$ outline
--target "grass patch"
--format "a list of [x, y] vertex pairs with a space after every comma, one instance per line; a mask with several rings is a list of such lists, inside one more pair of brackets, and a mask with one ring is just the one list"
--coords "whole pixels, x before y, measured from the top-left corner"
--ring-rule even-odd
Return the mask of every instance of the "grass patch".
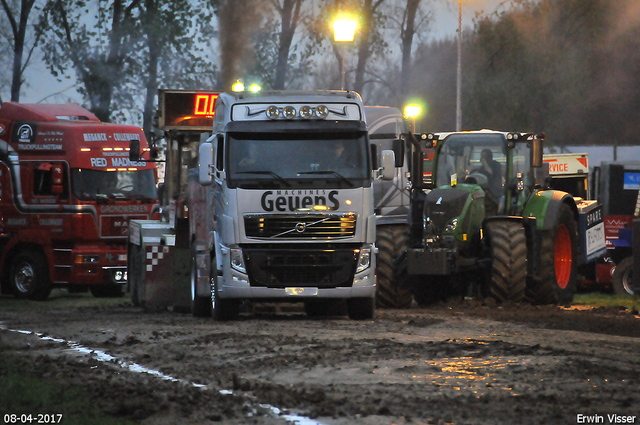
[[640, 307], [640, 298], [638, 297], [623, 296], [611, 294], [607, 294], [596, 292], [592, 292], [588, 293], [576, 294], [573, 301], [573, 305], [587, 305], [595, 307], [616, 307], [621, 306], [626, 308], [631, 311], [638, 311]]
[[[56, 422], [47, 422], [69, 425], [134, 425], [131, 421], [111, 416], [100, 412], [83, 389], [71, 387], [37, 377], [27, 371], [31, 368], [26, 361], [10, 355], [5, 351], [0, 358], [0, 411], [3, 421], [6, 414], [27, 415], [31, 414], [35, 424], [38, 419], [37, 414], [45, 414], [52, 415]], [[58, 422], [59, 414], [62, 414], [62, 420]], [[17, 423], [21, 423], [19, 419]]]
[[70, 293], [64, 289], [54, 289], [48, 299], [43, 301], [24, 300], [15, 298], [13, 295], [0, 295], [0, 311], [44, 311], [84, 307], [103, 307], [125, 305], [132, 305], [129, 293], [119, 298], [95, 298], [90, 292], [82, 293]]

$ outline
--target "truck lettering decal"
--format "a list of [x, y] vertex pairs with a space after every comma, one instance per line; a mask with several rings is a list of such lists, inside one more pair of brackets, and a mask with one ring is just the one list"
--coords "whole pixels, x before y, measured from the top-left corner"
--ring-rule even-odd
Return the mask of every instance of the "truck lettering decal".
[[108, 141], [106, 134], [107, 133], [83, 133], [84, 141], [90, 141], [88, 142], [95, 141]]
[[148, 213], [148, 205], [103, 205], [100, 209], [100, 213]]
[[62, 150], [62, 145], [60, 144], [38, 144], [34, 145], [28, 144], [20, 144], [18, 145], [20, 150]]
[[[340, 206], [339, 200], [337, 199], [338, 191], [330, 191], [327, 196], [322, 195], [310, 196], [300, 196], [295, 193], [302, 192], [325, 192], [323, 191], [288, 191], [276, 191], [274, 199], [274, 191], [268, 191], [264, 192], [261, 198], [261, 206], [264, 211], [269, 212], [278, 211], [282, 212], [289, 211], [295, 211], [301, 208], [308, 208], [314, 206], [326, 206], [328, 210], [337, 210]], [[327, 204], [327, 197], [331, 204]]]
[[136, 133], [114, 133], [113, 136], [115, 141], [123, 141], [127, 142], [131, 140], [140, 140], [140, 135]]
[[10, 226], [26, 226], [27, 224], [27, 220], [24, 218], [9, 218], [7, 221], [7, 225]]
[[130, 161], [129, 158], [111, 158], [112, 166], [115, 167], [142, 167], [146, 166], [146, 162], [144, 161]]
[[107, 166], [107, 162], [105, 158], [91, 158], [91, 166], [94, 167], [105, 167]]
[[40, 219], [39, 222], [39, 224], [43, 226], [47, 225], [48, 226], [60, 226], [63, 224], [63, 220], [61, 219]]

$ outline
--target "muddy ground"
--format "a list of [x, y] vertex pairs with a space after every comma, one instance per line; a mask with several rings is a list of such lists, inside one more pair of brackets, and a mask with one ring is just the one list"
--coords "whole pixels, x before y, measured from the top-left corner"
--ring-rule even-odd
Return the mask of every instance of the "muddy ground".
[[426, 309], [378, 310], [373, 321], [353, 321], [344, 316], [313, 319], [294, 309], [262, 306], [232, 322], [220, 323], [170, 311], [147, 312], [124, 301], [118, 305], [26, 312], [15, 309], [0, 309], [0, 353], [23, 359], [21, 365], [48, 379], [59, 380], [61, 388], [81, 387], [103, 411], [144, 424], [321, 424], [326, 425], [367, 424], [585, 424], [589, 417], [601, 423], [616, 423], [611, 415], [632, 416], [626, 423], [640, 423], [640, 319], [637, 313], [618, 308], [576, 309], [522, 305], [484, 305], [475, 301], [455, 302]]

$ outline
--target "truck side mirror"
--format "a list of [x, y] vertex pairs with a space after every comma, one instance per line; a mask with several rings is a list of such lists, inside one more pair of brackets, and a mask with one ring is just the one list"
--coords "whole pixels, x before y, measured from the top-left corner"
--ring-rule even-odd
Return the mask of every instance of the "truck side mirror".
[[391, 180], [395, 177], [396, 161], [395, 154], [393, 150], [382, 150], [382, 165], [379, 170], [381, 173], [380, 177], [384, 180]]
[[211, 166], [213, 163], [214, 156], [213, 147], [213, 143], [202, 143], [199, 148], [199, 162], [198, 166], [199, 174], [199, 183], [204, 186], [211, 185], [212, 183]]
[[140, 157], [140, 141], [138, 140], [130, 140], [129, 155], [130, 162], [131, 161], [139, 161]]
[[405, 152], [405, 144], [403, 139], [395, 139], [392, 146], [395, 157], [395, 167], [402, 168], [404, 164]]
[[370, 144], [371, 161], [371, 166], [372, 170], [374, 170], [378, 169], [378, 154], [377, 150], [378, 146], [375, 144]]

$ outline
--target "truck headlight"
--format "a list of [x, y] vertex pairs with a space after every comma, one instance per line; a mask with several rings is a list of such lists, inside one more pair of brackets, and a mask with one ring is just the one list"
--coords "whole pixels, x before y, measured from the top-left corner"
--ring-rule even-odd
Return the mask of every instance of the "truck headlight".
[[447, 232], [451, 232], [455, 231], [458, 225], [458, 218], [454, 219], [445, 226], [445, 231]]
[[361, 272], [365, 270], [370, 267], [371, 261], [371, 254], [370, 256], [371, 250], [369, 249], [361, 249], [359, 253], [356, 272], [357, 273]]
[[233, 269], [246, 275], [246, 269], [241, 249], [231, 249], [230, 262]]

